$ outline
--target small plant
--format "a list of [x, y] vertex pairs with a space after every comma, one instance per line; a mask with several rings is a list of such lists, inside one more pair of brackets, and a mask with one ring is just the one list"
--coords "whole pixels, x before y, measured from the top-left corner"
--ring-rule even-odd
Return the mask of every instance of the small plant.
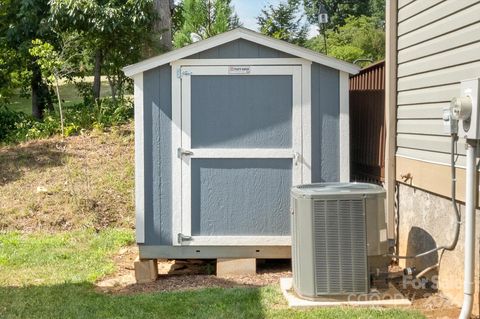
[[44, 120], [40, 121], [24, 113], [12, 111], [5, 107], [0, 107], [0, 143], [9, 144], [35, 139], [45, 138], [62, 133], [61, 123], [63, 122], [63, 136], [69, 136], [77, 134], [83, 130], [104, 129], [127, 122], [133, 118], [133, 102], [129, 99], [119, 99], [115, 101], [109, 98], [104, 98], [96, 103], [92, 106], [84, 103], [77, 104], [63, 108], [63, 121], [60, 120], [60, 115], [54, 111], [45, 112]]

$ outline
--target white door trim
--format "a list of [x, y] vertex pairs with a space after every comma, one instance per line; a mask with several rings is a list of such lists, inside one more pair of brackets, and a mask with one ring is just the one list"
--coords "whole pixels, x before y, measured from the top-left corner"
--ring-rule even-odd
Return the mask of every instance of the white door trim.
[[182, 245], [209, 246], [291, 246], [291, 236], [193, 236], [190, 240], [184, 241]]
[[[191, 236], [191, 190], [190, 174], [185, 174], [190, 168], [191, 158], [210, 158], [215, 152], [215, 158], [295, 158], [295, 153], [299, 155], [297, 172], [293, 174], [292, 183], [294, 185], [311, 182], [311, 137], [310, 126], [311, 103], [310, 68], [311, 62], [301, 59], [220, 59], [224, 64], [220, 66], [220, 61], [214, 60], [194, 59], [196, 60], [180, 60], [171, 63], [172, 67], [172, 230], [172, 245], [179, 245], [178, 234]], [[249, 65], [249, 75], [291, 75], [293, 88], [292, 135], [292, 149], [190, 149], [191, 144], [190, 135], [190, 94], [191, 82], [189, 74], [213, 75], [228, 74], [229, 65]], [[192, 241], [183, 241], [182, 245], [272, 245], [276, 246], [290, 245], [290, 236], [195, 236]], [[180, 160], [178, 153], [179, 148], [187, 149], [193, 152], [193, 156], [185, 156]], [[190, 63], [195, 66], [185, 66], [184, 63]], [[185, 210], [189, 210], [188, 215], [181, 212]], [[292, 172], [296, 169], [294, 164]]]
[[259, 148], [241, 149], [208, 149], [204, 148], [202, 149], [189, 149], [193, 154], [188, 157], [193, 158], [294, 158], [295, 154], [289, 149], [264, 148], [264, 149]]
[[172, 110], [171, 133], [172, 161], [171, 159], [172, 167], [172, 243], [174, 245], [178, 245], [178, 234], [181, 233], [182, 225], [181, 213], [182, 205], [182, 195], [181, 180], [174, 177], [181, 176], [182, 168], [182, 163], [179, 159], [177, 150], [181, 147], [181, 140], [182, 136], [181, 125], [181, 79], [176, 76], [178, 70], [180, 70], [180, 66], [172, 66], [172, 73], [171, 77], [172, 81]]

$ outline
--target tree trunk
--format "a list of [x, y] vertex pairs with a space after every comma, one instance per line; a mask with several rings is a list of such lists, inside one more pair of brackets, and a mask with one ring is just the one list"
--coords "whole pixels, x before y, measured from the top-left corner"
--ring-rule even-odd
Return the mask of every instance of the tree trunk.
[[117, 90], [116, 81], [114, 77], [107, 74], [107, 78], [110, 86], [111, 92], [112, 101], [116, 104], [116, 98]]
[[154, 0], [154, 6], [156, 13], [157, 11], [158, 17], [154, 24], [154, 32], [160, 35], [160, 45], [162, 50], [168, 51], [172, 49], [171, 19], [171, 11], [173, 7], [173, 0]]
[[42, 120], [45, 107], [44, 99], [42, 97], [42, 81], [41, 72], [38, 65], [34, 64], [32, 68], [31, 90], [32, 106], [32, 115], [37, 119]]
[[93, 86], [93, 98], [96, 103], [100, 98], [101, 82], [101, 69], [103, 62], [103, 56], [101, 50], [97, 50], [95, 53], [94, 77]]

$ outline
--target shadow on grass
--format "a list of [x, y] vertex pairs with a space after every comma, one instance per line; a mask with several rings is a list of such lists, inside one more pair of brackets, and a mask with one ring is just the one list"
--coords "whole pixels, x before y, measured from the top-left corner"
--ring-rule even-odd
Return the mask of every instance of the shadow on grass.
[[62, 150], [63, 146], [60, 141], [50, 140], [41, 140], [28, 143], [24, 145], [11, 146], [0, 149], [0, 186], [6, 185], [6, 184], [19, 179], [23, 176], [25, 170], [35, 170], [64, 165], [63, 159], [68, 155]]
[[66, 283], [58, 285], [46, 286], [0, 287], [0, 317], [5, 318], [157, 318], [264, 318], [265, 314], [261, 301], [261, 290], [254, 288], [247, 288], [229, 289], [213, 288], [193, 291], [126, 295], [116, 295], [97, 293], [92, 289], [92, 285], [87, 283], [73, 284]]

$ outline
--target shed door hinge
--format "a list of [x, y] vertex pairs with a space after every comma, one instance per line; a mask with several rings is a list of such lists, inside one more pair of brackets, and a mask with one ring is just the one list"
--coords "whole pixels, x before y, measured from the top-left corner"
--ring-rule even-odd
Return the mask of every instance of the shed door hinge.
[[192, 72], [190, 71], [183, 70], [180, 68], [178, 68], [177, 71], [177, 78], [182, 78], [182, 76], [192, 75]]

